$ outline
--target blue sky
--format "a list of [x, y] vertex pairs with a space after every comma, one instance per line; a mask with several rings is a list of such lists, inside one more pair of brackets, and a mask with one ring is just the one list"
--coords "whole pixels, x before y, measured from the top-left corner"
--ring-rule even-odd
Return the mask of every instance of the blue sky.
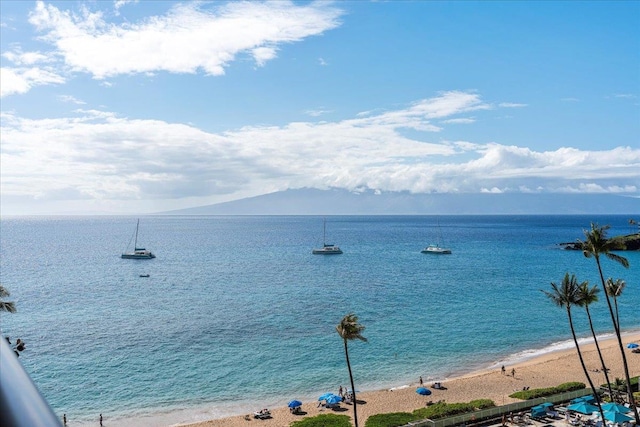
[[640, 198], [640, 1], [541, 2], [494, 1], [215, 2], [125, 1], [49, 2], [1, 1], [0, 37], [1, 138], [0, 177], [2, 214], [37, 214], [146, 213], [211, 204], [293, 188], [341, 188], [351, 190], [472, 193], [613, 193]]

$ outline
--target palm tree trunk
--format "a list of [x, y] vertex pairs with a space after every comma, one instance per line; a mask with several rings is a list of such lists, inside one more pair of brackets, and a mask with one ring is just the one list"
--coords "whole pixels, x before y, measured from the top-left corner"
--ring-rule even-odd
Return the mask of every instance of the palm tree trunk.
[[608, 370], [606, 367], [598, 341], [596, 335], [593, 325], [589, 310], [588, 305], [585, 305], [585, 307], [587, 314], [590, 327], [594, 341], [600, 360], [601, 364], [605, 377], [610, 397], [613, 401], [613, 396], [612, 392], [611, 385], [608, 375]]
[[571, 311], [568, 305], [567, 308], [567, 312], [571, 330], [573, 339], [576, 347], [579, 358], [581, 364], [586, 377], [590, 386], [594, 393], [593, 392], [602, 420], [604, 426], [606, 422], [606, 420], [604, 416], [604, 412], [601, 405], [601, 401], [598, 393], [592, 381], [585, 364], [583, 358], [577, 339], [572, 319]]
[[626, 384], [630, 407], [632, 408], [635, 417], [636, 425], [640, 425], [640, 416], [636, 405], [631, 386], [630, 378], [626, 356], [622, 342], [619, 324], [616, 320], [609, 296], [607, 292], [605, 281], [601, 266], [600, 260], [598, 254], [594, 255], [598, 268], [604, 294], [606, 299], [614, 329], [623, 361], [623, 366], [625, 374]]
[[351, 387], [353, 398], [354, 419], [355, 427], [358, 427], [357, 408], [356, 390], [354, 384], [352, 372], [349, 359], [348, 350], [347, 339], [344, 339], [345, 356], [349, 373]]

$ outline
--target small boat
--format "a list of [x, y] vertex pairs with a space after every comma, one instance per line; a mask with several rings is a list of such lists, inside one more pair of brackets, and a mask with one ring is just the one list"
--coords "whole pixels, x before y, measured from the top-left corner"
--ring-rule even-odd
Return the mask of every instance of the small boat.
[[139, 277], [143, 278], [147, 278], [150, 277], [150, 274], [140, 274]]
[[326, 218], [323, 223], [323, 248], [315, 248], [312, 250], [312, 254], [329, 255], [342, 254], [343, 252], [337, 245], [331, 244], [326, 244]]
[[431, 244], [424, 248], [421, 252], [421, 253], [442, 254], [450, 254], [452, 253], [450, 249], [444, 248], [441, 247], [435, 244]]
[[441, 245], [442, 240], [442, 234], [440, 229], [439, 220], [438, 223], [438, 244], [431, 244], [424, 248], [420, 253], [431, 254], [450, 254], [452, 253], [450, 249], [446, 248]]
[[[126, 259], [150, 259], [155, 258], [155, 255], [150, 251], [143, 248], [137, 246], [138, 233], [139, 225], [139, 219], [138, 219], [135, 231], [134, 250], [133, 252], [126, 252], [122, 253], [121, 258]], [[130, 240], [129, 244], [132, 242]]]

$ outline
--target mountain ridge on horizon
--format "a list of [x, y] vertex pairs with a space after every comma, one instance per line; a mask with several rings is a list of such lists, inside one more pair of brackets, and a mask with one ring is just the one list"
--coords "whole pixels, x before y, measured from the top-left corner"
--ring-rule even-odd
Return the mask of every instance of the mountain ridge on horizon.
[[377, 193], [371, 190], [356, 192], [340, 189], [321, 190], [308, 188], [287, 190], [215, 204], [155, 213], [165, 215], [409, 215], [452, 214], [466, 215], [535, 214], [622, 214], [640, 215], [640, 198], [610, 194], [585, 194], [493, 193], [475, 193], [457, 194], [445, 193], [413, 194], [406, 192], [393, 192]]

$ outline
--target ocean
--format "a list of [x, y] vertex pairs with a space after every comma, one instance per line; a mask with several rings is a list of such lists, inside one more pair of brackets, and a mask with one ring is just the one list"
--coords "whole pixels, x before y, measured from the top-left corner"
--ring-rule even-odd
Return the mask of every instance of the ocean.
[[[327, 242], [339, 245], [345, 254], [330, 256], [312, 255], [310, 250], [323, 244], [323, 218], [310, 216], [150, 216], [141, 218], [138, 242], [158, 256], [151, 260], [120, 259], [135, 228], [136, 217], [4, 217], [0, 223], [0, 280], [18, 306], [17, 314], [1, 313], [2, 335], [23, 339], [28, 346], [19, 359], [57, 414], [66, 413], [70, 426], [95, 425], [99, 412], [114, 426], [164, 426], [250, 412], [263, 407], [285, 406], [290, 399], [316, 400], [318, 395], [349, 384], [342, 341], [334, 328], [345, 314], [356, 313], [368, 342], [354, 341], [348, 346], [357, 388], [362, 391], [404, 386], [422, 376], [426, 382], [511, 363], [573, 345], [565, 312], [552, 304], [540, 290], [550, 290], [550, 282], [560, 283], [566, 271], [599, 286], [596, 263], [578, 251], [562, 250], [557, 244], [582, 239], [591, 222], [611, 225], [610, 236], [629, 233], [628, 216], [327, 216]], [[623, 278], [628, 284], [618, 301], [623, 331], [640, 330], [638, 279], [640, 252], [625, 252], [631, 268], [627, 269], [604, 259], [604, 277]], [[599, 335], [611, 335], [612, 329], [603, 295], [591, 310]], [[441, 235], [452, 255], [420, 254], [420, 250]], [[575, 310], [576, 329], [583, 339], [590, 335], [583, 311]]]

